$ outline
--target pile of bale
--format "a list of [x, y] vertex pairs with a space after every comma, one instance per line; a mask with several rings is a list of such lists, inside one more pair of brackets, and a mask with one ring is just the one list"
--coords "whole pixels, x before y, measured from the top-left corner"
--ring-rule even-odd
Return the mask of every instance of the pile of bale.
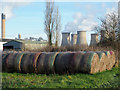
[[12, 72], [29, 73], [46, 74], [52, 74], [56, 73], [56, 74], [75, 73], [86, 73], [93, 74], [99, 72], [101, 72], [107, 70], [111, 70], [112, 68], [115, 64], [115, 53], [112, 51], [95, 51], [97, 52], [89, 51], [78, 51], [76, 52], [42, 52], [30, 53], [26, 52], [18, 53], [3, 53], [2, 56], [2, 71], [5, 72]]

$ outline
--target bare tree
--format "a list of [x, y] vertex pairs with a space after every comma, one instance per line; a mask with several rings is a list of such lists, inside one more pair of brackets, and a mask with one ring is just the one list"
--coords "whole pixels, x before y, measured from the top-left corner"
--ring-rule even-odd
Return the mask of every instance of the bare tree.
[[55, 24], [54, 11], [54, 2], [46, 2], [46, 6], [45, 15], [45, 31], [47, 35], [48, 39], [48, 45], [52, 46], [52, 41], [54, 29]]
[[[107, 40], [111, 41], [115, 41], [117, 37], [118, 33], [117, 35], [118, 31], [118, 16], [116, 12], [112, 12], [112, 13], [107, 14], [105, 18], [101, 18], [99, 19], [101, 23], [101, 25], [97, 27], [95, 27], [95, 28], [100, 35], [101, 33], [101, 38], [105, 40], [106, 41]], [[104, 32], [104, 36], [103, 34]]]
[[55, 35], [56, 33], [55, 37], [56, 35], [55, 46], [58, 46], [60, 42], [60, 36], [61, 24], [61, 15], [60, 17], [58, 6], [56, 10], [55, 13], [56, 11], [55, 16]]
[[46, 2], [46, 6], [45, 17], [45, 31], [47, 35], [48, 39], [48, 45], [52, 46], [52, 44], [55, 40], [55, 44], [57, 47], [60, 41], [60, 37], [61, 23], [61, 18], [59, 12], [58, 7], [55, 7], [54, 2]]

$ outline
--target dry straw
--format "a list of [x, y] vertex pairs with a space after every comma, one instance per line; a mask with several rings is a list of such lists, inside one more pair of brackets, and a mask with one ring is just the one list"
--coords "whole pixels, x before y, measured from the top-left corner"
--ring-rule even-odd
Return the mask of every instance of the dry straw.
[[94, 52], [86, 52], [83, 57], [83, 58], [80, 63], [80, 71], [86, 73], [91, 73], [91, 74], [95, 73], [99, 71], [99, 56]]
[[104, 52], [106, 56], [106, 62], [105, 60], [106, 64], [106, 68], [107, 70], [111, 70], [111, 66], [110, 66], [112, 62], [111, 59], [111, 57], [109, 56], [111, 56], [109, 51], [104, 51]]
[[99, 71], [101, 72], [106, 70], [106, 66], [107, 62], [106, 63], [107, 59], [105, 53], [100, 51], [95, 52], [98, 54], [99, 58]]

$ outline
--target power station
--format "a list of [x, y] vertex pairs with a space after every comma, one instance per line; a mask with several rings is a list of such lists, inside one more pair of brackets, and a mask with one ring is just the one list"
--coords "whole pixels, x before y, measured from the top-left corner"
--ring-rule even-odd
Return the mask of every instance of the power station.
[[98, 34], [91, 34], [91, 39], [90, 46], [96, 46], [98, 43]]
[[77, 34], [71, 34], [71, 45], [76, 45], [77, 41]]
[[62, 35], [62, 42], [61, 46], [66, 46], [70, 45], [70, 32], [63, 32]]
[[2, 12], [1, 19], [1, 39], [5, 39], [5, 16]]
[[77, 39], [77, 45], [84, 46], [88, 46], [86, 38], [86, 31], [77, 31], [77, 36], [78, 34]]

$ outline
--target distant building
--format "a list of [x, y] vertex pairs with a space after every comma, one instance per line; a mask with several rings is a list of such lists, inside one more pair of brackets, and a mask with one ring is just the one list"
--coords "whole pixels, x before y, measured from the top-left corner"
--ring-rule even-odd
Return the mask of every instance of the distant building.
[[24, 40], [12, 40], [4, 44], [3, 45], [3, 49], [6, 50], [11, 50], [9, 49], [18, 50], [37, 50], [42, 48], [46, 46], [47, 44], [47, 42], [43, 41], [45, 42], [38, 41], [34, 41], [26, 40], [28, 41]]

